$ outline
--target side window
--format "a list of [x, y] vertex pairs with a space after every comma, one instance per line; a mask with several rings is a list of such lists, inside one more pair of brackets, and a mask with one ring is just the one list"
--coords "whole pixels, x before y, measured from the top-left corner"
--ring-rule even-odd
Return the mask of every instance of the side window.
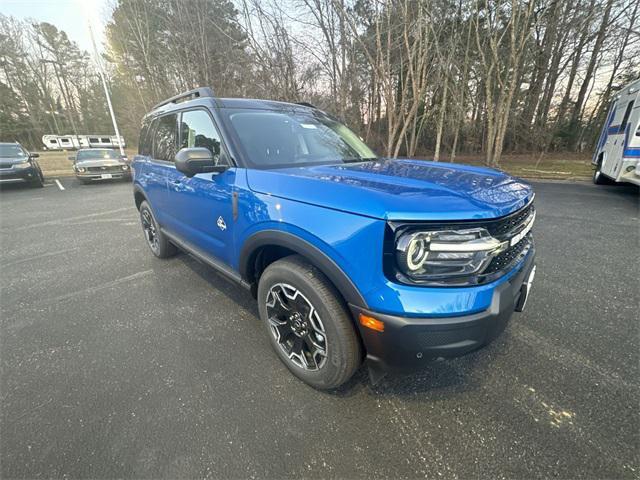
[[[151, 136], [149, 135], [150, 129], [150, 123], [151, 123], [149, 119], [144, 119], [140, 132], [138, 153], [141, 155], [151, 155], [151, 144], [150, 140]], [[94, 143], [94, 140], [90, 138], [89, 141]]]
[[620, 133], [624, 133], [626, 129], [626, 126], [630, 116], [634, 103], [634, 101], [630, 101], [627, 106], [621, 123], [618, 132]]
[[177, 139], [177, 114], [169, 114], [158, 119], [153, 138], [153, 158], [159, 160], [173, 162], [175, 158]]
[[213, 156], [216, 165], [224, 164], [228, 163], [221, 147], [221, 139], [208, 113], [202, 110], [183, 111], [181, 119], [180, 134], [181, 143], [179, 148], [203, 147], [209, 149]]

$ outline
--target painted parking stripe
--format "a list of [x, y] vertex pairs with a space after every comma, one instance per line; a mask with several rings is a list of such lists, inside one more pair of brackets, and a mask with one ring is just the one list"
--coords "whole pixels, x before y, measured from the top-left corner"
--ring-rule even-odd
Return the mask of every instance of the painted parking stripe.
[[61, 191], [64, 191], [65, 189], [58, 179], [56, 179], [54, 180], [58, 187]]

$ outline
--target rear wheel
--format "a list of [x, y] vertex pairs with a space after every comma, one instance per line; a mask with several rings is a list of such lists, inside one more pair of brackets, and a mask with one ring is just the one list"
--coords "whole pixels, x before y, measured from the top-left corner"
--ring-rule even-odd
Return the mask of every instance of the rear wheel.
[[140, 212], [141, 223], [147, 244], [154, 255], [159, 258], [167, 258], [177, 254], [177, 249], [168, 239], [164, 233], [160, 229], [156, 221], [152, 211], [149, 205], [146, 201], [143, 201], [140, 206], [139, 212]]
[[317, 269], [298, 256], [290, 256], [275, 262], [268, 267], [259, 279], [258, 296], [260, 317], [265, 325], [272, 345], [280, 359], [295, 376], [317, 389], [333, 389], [346, 382], [360, 366], [362, 359], [362, 350], [351, 317], [338, 293], [328, 279]]

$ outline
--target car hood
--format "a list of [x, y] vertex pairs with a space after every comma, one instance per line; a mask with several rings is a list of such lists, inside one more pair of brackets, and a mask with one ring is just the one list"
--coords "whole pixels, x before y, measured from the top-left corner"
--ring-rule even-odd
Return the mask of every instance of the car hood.
[[502, 172], [490, 169], [463, 165], [404, 159], [383, 159], [372, 162], [265, 170], [247, 170], [249, 188], [257, 192], [329, 208], [381, 219], [394, 220], [461, 220], [494, 218], [506, 215], [526, 205], [533, 197], [534, 193], [529, 185]]
[[107, 167], [112, 166], [125, 165], [125, 163], [121, 161], [114, 159], [91, 159], [89, 160], [77, 161], [76, 166], [85, 168], [90, 167]]
[[0, 166], [4, 166], [5, 167], [13, 165], [17, 163], [22, 163], [28, 161], [28, 157], [24, 156], [22, 157], [0, 157]]

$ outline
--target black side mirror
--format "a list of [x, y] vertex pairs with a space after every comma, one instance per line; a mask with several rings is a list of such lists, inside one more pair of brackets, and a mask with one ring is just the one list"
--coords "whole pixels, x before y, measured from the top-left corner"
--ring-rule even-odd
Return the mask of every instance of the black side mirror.
[[39, 154], [37, 153], [31, 153], [30, 156], [32, 158], [39, 158]]
[[75, 161], [75, 156], [71, 155], [72, 156], [68, 156], [68, 160], [73, 161], [71, 162]]
[[183, 148], [176, 154], [175, 159], [176, 169], [184, 174], [188, 177], [192, 177], [197, 174], [202, 173], [221, 173], [229, 168], [225, 165], [215, 165], [211, 151], [203, 147], [195, 147], [191, 148]]

